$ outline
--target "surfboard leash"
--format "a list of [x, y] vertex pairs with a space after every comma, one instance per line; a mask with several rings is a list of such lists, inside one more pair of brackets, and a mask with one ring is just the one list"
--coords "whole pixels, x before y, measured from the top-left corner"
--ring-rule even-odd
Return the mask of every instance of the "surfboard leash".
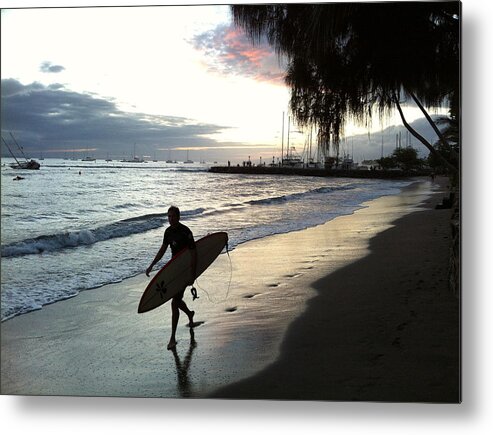
[[194, 300], [199, 298], [199, 296], [197, 294], [197, 290], [194, 285], [193, 287], [192, 285], [191, 292], [193, 298], [192, 301], [194, 301]]
[[193, 300], [200, 297], [197, 296], [197, 290], [195, 286], [199, 289], [206, 294], [209, 301], [210, 302], [216, 305], [218, 304], [226, 301], [229, 295], [232, 279], [232, 261], [229, 252], [229, 246], [227, 241], [226, 246], [226, 253], [227, 253], [230, 265], [230, 276], [228, 285], [228, 289], [224, 298], [224, 299], [217, 301], [213, 301], [210, 296], [208, 292], [199, 285], [198, 280], [198, 278], [195, 282], [195, 285], [191, 289]]

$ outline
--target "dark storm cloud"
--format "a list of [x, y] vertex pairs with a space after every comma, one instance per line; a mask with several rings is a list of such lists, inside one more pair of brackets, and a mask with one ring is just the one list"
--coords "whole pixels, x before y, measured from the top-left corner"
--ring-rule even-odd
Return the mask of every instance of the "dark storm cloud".
[[124, 112], [118, 109], [114, 102], [102, 98], [67, 90], [61, 85], [44, 86], [38, 83], [24, 85], [13, 79], [4, 79], [1, 84], [1, 114], [2, 136], [7, 139], [10, 130], [26, 149], [60, 150], [60, 152], [73, 149], [96, 149], [102, 154], [110, 153], [120, 155], [128, 152], [134, 142], [138, 144], [140, 152], [150, 154], [158, 147], [167, 147], [184, 146], [188, 147], [214, 145], [214, 141], [202, 136], [220, 132], [226, 127], [204, 124], [185, 118]]
[[22, 84], [16, 80], [12, 79], [2, 79], [1, 86], [1, 90], [2, 102], [4, 98], [10, 97], [14, 95], [18, 95], [27, 93], [38, 90], [38, 91], [44, 89], [43, 85], [37, 83], [33, 83], [26, 86]]
[[40, 67], [40, 71], [42, 72], [49, 73], [58, 73], [64, 71], [65, 69], [63, 66], [59, 65], [54, 65], [50, 62], [46, 61], [48, 62], [43, 62]]
[[271, 82], [282, 86], [284, 75], [277, 56], [273, 50], [266, 42], [254, 45], [248, 37], [240, 30], [231, 25], [221, 25], [212, 30], [195, 36], [191, 42], [195, 49], [203, 52], [207, 59], [207, 64], [210, 70], [218, 73], [240, 75], [252, 78], [258, 81]]

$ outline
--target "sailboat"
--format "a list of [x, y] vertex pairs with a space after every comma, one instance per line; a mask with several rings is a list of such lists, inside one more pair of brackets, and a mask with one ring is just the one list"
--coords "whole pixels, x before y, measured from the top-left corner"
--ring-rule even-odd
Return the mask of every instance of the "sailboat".
[[122, 162], [140, 163], [144, 163], [144, 161], [143, 159], [136, 156], [135, 153], [135, 149], [136, 145], [134, 142], [134, 146], [133, 159], [123, 159]]
[[93, 162], [97, 160], [93, 157], [89, 155], [89, 151], [87, 147], [86, 148], [86, 153], [87, 153], [86, 157], [82, 158], [81, 161], [86, 162]]
[[9, 165], [12, 169], [23, 169], [36, 170], [40, 169], [40, 164], [36, 161], [32, 159], [28, 159], [25, 155], [22, 148], [19, 145], [12, 134], [10, 133], [11, 136], [24, 158], [26, 160], [23, 162], [18, 160], [15, 156], [11, 149], [3, 137], [2, 136], [2, 140], [8, 149], [10, 153], [16, 162]]
[[[313, 128], [314, 127], [310, 128], [310, 131], [308, 139], [308, 156], [307, 167], [310, 168], [321, 168], [322, 164], [318, 161], [318, 156], [316, 160], [312, 155], [312, 146], [313, 132]], [[317, 147], [317, 154], [319, 154], [319, 150], [320, 148], [318, 145]]]
[[177, 163], [177, 162], [171, 159], [171, 151], [169, 148], [168, 153], [169, 151], [168, 160], [167, 158], [166, 163]]
[[[296, 148], [293, 146], [290, 147], [290, 118], [288, 115], [287, 141], [286, 156], [282, 156], [282, 166], [289, 167], [303, 167], [303, 161], [296, 151]], [[284, 121], [284, 112], [283, 114], [283, 123]], [[283, 147], [284, 149], [284, 144]]]
[[193, 161], [189, 159], [189, 150], [187, 150], [187, 160], [183, 162], [185, 163], [188, 164], [194, 163]]

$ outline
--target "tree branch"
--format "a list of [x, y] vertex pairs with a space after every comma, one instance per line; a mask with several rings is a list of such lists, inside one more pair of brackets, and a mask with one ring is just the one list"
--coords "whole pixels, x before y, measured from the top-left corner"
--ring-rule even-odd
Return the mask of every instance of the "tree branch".
[[405, 118], [404, 114], [401, 107], [397, 96], [394, 96], [394, 100], [402, 121], [404, 125], [412, 135], [425, 145], [430, 152], [442, 161], [447, 167], [455, 173], [459, 170], [446, 159], [422, 136], [418, 132], [412, 128]]
[[423, 114], [435, 132], [442, 143], [446, 148], [450, 149], [452, 156], [458, 160], [458, 153], [451, 146], [433, 120], [421, 103], [417, 98], [414, 93], [408, 92]]

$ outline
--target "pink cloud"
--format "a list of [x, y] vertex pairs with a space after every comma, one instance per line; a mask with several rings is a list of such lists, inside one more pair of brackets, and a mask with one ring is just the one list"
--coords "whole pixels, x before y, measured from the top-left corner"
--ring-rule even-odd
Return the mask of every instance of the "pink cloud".
[[195, 48], [203, 52], [205, 57], [205, 61], [210, 70], [223, 74], [228, 74], [241, 75], [252, 78], [258, 81], [269, 82], [278, 85], [284, 85], [284, 73], [276, 53], [266, 42], [256, 45], [252, 44], [251, 40], [240, 30], [231, 26], [222, 25], [213, 30], [196, 36], [192, 42]]

